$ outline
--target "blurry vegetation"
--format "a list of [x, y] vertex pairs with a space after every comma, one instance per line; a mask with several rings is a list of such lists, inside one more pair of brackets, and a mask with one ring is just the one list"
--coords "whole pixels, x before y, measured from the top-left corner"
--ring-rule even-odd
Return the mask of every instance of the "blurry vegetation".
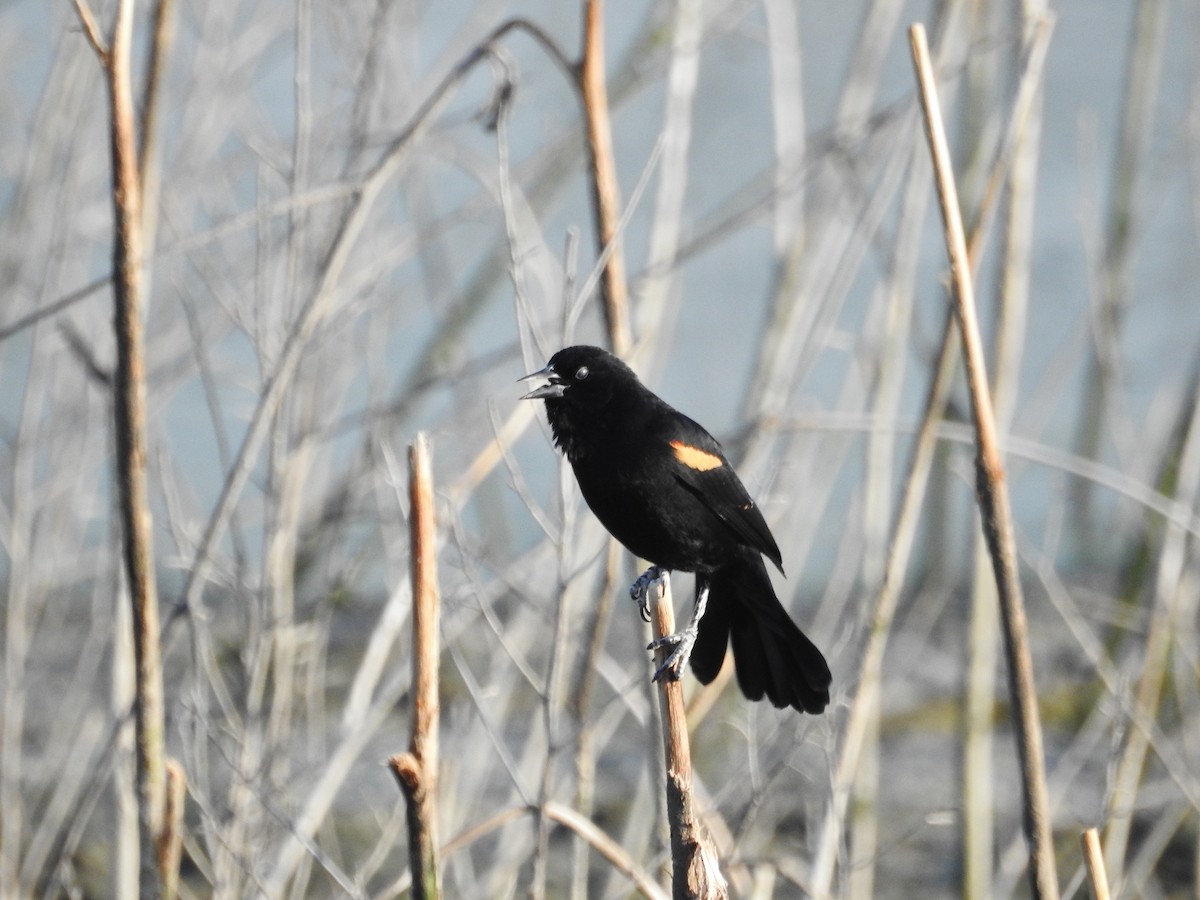
[[[1200, 134], [1193, 109], [1196, 15], [1157, 0], [1101, 11], [1083, 0], [1062, 4], [1043, 69], [1032, 56], [1039, 4], [648, 0], [606, 9], [608, 83], [634, 368], [730, 446], [784, 549], [784, 602], [831, 659], [834, 706], [815, 719], [745, 702], [726, 676], [702, 692], [687, 678], [696, 798], [734, 896], [1026, 896], [1028, 863], [990, 567], [979, 551], [968, 397], [956, 359], [910, 519], [902, 513], [947, 311], [946, 261], [904, 32], [912, 20], [927, 23], [954, 150], [1013, 509], [1041, 712], [1059, 884], [1065, 897], [1087, 891], [1079, 832], [1097, 826], [1115, 897], [1200, 895], [1200, 497], [1200, 404], [1196, 376]], [[610, 547], [515, 381], [567, 342], [611, 343], [589, 186], [592, 176], [575, 76], [583, 3], [242, 3], [178, 4], [160, 83], [142, 279], [149, 491], [162, 634], [167, 752], [186, 773], [180, 896], [405, 897], [411, 891], [403, 797], [384, 763], [410, 744], [411, 598], [406, 449], [420, 429], [430, 434], [437, 511], [441, 722], [437, 801], [442, 887], [448, 897], [626, 897], [638, 878], [669, 884], [660, 732], [644, 626], [625, 599], [636, 564]], [[71, 5], [16, 1], [0, 9], [5, 128], [0, 131], [0, 374], [0, 692], [0, 896], [129, 896], [138, 868], [129, 606], [114, 476], [111, 163], [104, 89], [96, 57]], [[839, 806], [837, 776], [871, 629], [882, 621], [878, 682]], [[134, 84], [144, 84], [152, 17], [147, 4], [134, 7]], [[103, 26], [116, 4], [94, 3]]]

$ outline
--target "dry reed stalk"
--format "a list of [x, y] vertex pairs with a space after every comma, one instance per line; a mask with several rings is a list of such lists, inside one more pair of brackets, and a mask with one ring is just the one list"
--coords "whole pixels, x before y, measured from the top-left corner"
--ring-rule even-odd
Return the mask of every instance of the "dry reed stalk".
[[937, 359], [912, 457], [885, 567], [884, 575], [869, 622], [866, 641], [859, 667], [859, 680], [841, 741], [833, 783], [832, 796], [828, 804], [814, 858], [810, 880], [811, 889], [818, 897], [827, 894], [832, 884], [843, 822], [859, 760], [871, 728], [871, 710], [877, 704], [884, 653], [899, 600], [903, 579], [914, 542], [921, 504], [929, 478], [938, 436], [938, 426], [949, 395], [953, 373], [958, 360], [958, 345], [951, 311], [947, 312]]
[[[1084, 377], [1075, 451], [1083, 459], [1097, 459], [1106, 427], [1121, 460], [1128, 462], [1142, 436], [1120, 412], [1120, 406], [1112, 401], [1122, 378], [1120, 353], [1121, 327], [1131, 297], [1133, 256], [1138, 240], [1139, 200], [1152, 139], [1159, 102], [1158, 91], [1163, 66], [1169, 6], [1164, 0], [1147, 0], [1138, 4], [1133, 18], [1117, 142], [1101, 246], [1094, 248], [1091, 262], [1095, 271], [1092, 351]], [[1071, 482], [1075, 527], [1086, 548], [1094, 548], [1102, 533], [1094, 524], [1093, 486], [1086, 479]], [[1121, 861], [1106, 850], [1114, 880], [1119, 880]], [[1106, 833], [1106, 845], [1112, 845], [1111, 837]]]
[[[814, 854], [809, 887], [816, 896], [829, 893], [838, 854], [842, 827], [861, 754], [865, 751], [871, 711], [875, 706], [884, 654], [916, 534], [916, 529], [931, 470], [943, 416], [959, 357], [953, 310], [948, 307], [931, 380], [904, 485], [903, 495], [895, 521], [884, 567], [857, 670], [858, 682], [840, 743], [832, 791]], [[1053, 19], [1040, 20], [1022, 60], [1022, 78], [998, 160], [988, 180], [970, 244], [970, 265], [975, 266], [983, 246], [982, 239], [1002, 186], [1009, 162], [1040, 82]], [[914, 175], [917, 190], [926, 183]]]
[[[151, 515], [146, 469], [146, 389], [141, 266], [144, 258], [142, 178], [132, 80], [133, 2], [119, 1], [110, 39], [105, 44], [86, 0], [76, 0], [76, 10], [102, 65], [109, 102], [114, 222], [113, 277], [117, 361], [114, 383], [114, 427], [117, 447], [116, 466], [125, 570], [132, 604], [135, 669], [135, 713], [137, 782], [139, 817], [139, 894], [144, 897], [166, 897], [177, 876], [159, 868], [173, 859], [168, 840], [160, 857], [167, 801], [164, 709], [158, 603], [154, 569]], [[154, 58], [159, 61], [164, 48], [155, 43]]]
[[[679, 900], [686, 898], [704, 898], [708, 900], [721, 900], [728, 897], [727, 885], [720, 871], [716, 849], [696, 810], [692, 786], [692, 766], [682, 683], [668, 675], [659, 680], [659, 701], [663, 733], [664, 758], [666, 771], [666, 799], [671, 838], [673, 897]], [[647, 587], [655, 639], [675, 633], [675, 625], [669, 574], [665, 572]], [[670, 645], [658, 648], [655, 655], [655, 667], [663, 665], [673, 649]]]
[[[657, 188], [648, 238], [644, 272], [638, 280], [639, 346], [646, 349], [661, 345], [661, 341], [672, 332], [682, 302], [681, 275], [677, 262], [685, 229], [685, 208], [696, 94], [698, 86], [704, 23], [702, 4], [696, 0], [680, 0], [674, 7], [670, 24], [670, 44], [660, 136], [662, 155], [658, 171]], [[649, 367], [660, 368], [665, 361], [666, 353], [644, 354], [643, 377], [659, 374]]]
[[[572, 714], [579, 730], [575, 758], [576, 798], [575, 807], [579, 814], [589, 818], [594, 812], [597, 752], [594, 731], [587, 721], [590, 712], [598, 665], [604, 650], [604, 644], [617, 590], [618, 572], [623, 571], [620, 564], [625, 552], [618, 542], [610, 539], [606, 555], [605, 575], [585, 633], [589, 634], [587, 647], [579, 666], [570, 701]], [[587, 856], [585, 844], [581, 842], [576, 847], [572, 885], [572, 897], [587, 897]]]
[[409, 854], [414, 896], [420, 900], [432, 900], [440, 895], [437, 847], [437, 800], [439, 708], [438, 663], [439, 659], [438, 628], [440, 599], [437, 578], [437, 541], [429, 445], [426, 435], [419, 433], [409, 449], [411, 575], [413, 586], [412, 733], [409, 751], [390, 758], [389, 766], [400, 785], [406, 801], [409, 836]]
[[[149, 249], [148, 257], [153, 258], [156, 240], [161, 167], [159, 151], [159, 126], [160, 98], [167, 55], [172, 43], [174, 34], [174, 0], [159, 0], [154, 5], [151, 28], [151, 34], [144, 86], [141, 101], [142, 124], [137, 154], [142, 201], [141, 208], [144, 246]], [[143, 291], [149, 295], [148, 284]]]
[[[1114, 767], [1109, 792], [1104, 847], [1107, 866], [1111, 881], [1122, 892], [1126, 857], [1137, 807], [1137, 794], [1153, 744], [1151, 732], [1140, 723], [1155, 723], [1166, 691], [1172, 646], [1181, 630], [1186, 597], [1193, 589], [1194, 582], [1188, 572], [1188, 546], [1191, 539], [1187, 530], [1174, 522], [1168, 522], [1162, 541], [1152, 592], [1152, 604], [1144, 638], [1140, 667], [1134, 687], [1132, 717], [1136, 727], [1131, 727]], [[1186, 508], [1193, 507], [1200, 492], [1200, 399], [1194, 398], [1177, 464], [1173, 494], [1175, 500]]]
[[579, 67], [579, 86], [583, 100], [591, 168], [589, 181], [592, 188], [598, 253], [611, 247], [601, 278], [601, 298], [611, 349], [617, 356], [626, 356], [632, 343], [623, 253], [619, 243], [620, 202], [612, 140], [606, 81], [602, 0], [587, 0], [584, 21], [583, 52]]
[[955, 183], [924, 27], [917, 23], [910, 28], [910, 40], [937, 184], [947, 243], [956, 313], [961, 330], [977, 444], [977, 496], [999, 596], [1007, 665], [1022, 778], [1024, 828], [1031, 855], [1030, 879], [1035, 898], [1054, 900], [1059, 896], [1043, 758], [1041, 728], [1008, 496], [976, 314], [970, 265]]
[[614, 871], [627, 878], [640, 893], [651, 900], [666, 900], [666, 894], [653, 880], [648, 872], [641, 868], [623, 846], [589, 819], [575, 810], [552, 801], [539, 811], [533, 804], [515, 806], [502, 810], [471, 826], [445, 843], [441, 848], [442, 857], [448, 857], [504, 826], [526, 815], [541, 814], [576, 834], [613, 866]]
[[[1000, 150], [1000, 160], [985, 185], [978, 218], [985, 223], [992, 215], [1006, 172], [1009, 191], [1003, 234], [1003, 257], [1000, 274], [999, 315], [993, 353], [993, 391], [998, 429], [1008, 433], [1016, 406], [1018, 380], [1028, 312], [1036, 186], [1041, 134], [1040, 103], [1043, 65], [1055, 19], [1043, 10], [1023, 13], [1026, 37], [1015, 65], [1023, 72], [1014, 104], [1013, 122]], [[986, 547], [976, 535], [968, 671], [963, 721], [964, 897], [985, 898], [993, 892], [994, 804], [996, 773], [994, 768], [996, 669], [999, 625], [995, 589], [989, 574]], [[975, 227], [969, 246], [973, 269], [977, 266], [986, 227]], [[1011, 166], [1003, 164], [1006, 157], [1011, 157]]]
[[1097, 828], [1089, 828], [1082, 832], [1080, 839], [1087, 873], [1087, 878], [1094, 900], [1109, 900], [1109, 887], [1105, 869], [1104, 856]]
[[[570, 624], [579, 588], [572, 576], [573, 563], [570, 557], [570, 543], [564, 539], [558, 546], [557, 601], [554, 614], [554, 627], [550, 640], [548, 665], [544, 689], [541, 693], [542, 720], [547, 747], [542, 763], [535, 814], [536, 834], [530, 893], [531, 900], [543, 900], [547, 895], [547, 879], [550, 854], [550, 819], [542, 812], [551, 799], [558, 752], [564, 741], [561, 724], [564, 702], [568, 652], [575, 647], [570, 637]], [[563, 535], [574, 534], [574, 505], [570, 500], [570, 477], [565, 474], [565, 462], [560, 462], [559, 484], [562, 495]]]
[[186, 772], [181, 764], [173, 758], [167, 758], [166, 765], [165, 805], [163, 827], [156, 846], [158, 868], [163, 880], [163, 897], [175, 897], [178, 891], [183, 839], [183, 821], [187, 784]]

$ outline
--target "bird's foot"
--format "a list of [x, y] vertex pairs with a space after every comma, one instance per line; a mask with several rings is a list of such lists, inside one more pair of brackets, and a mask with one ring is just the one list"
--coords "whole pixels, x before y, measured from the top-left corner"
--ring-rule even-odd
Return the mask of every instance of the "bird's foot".
[[630, 595], [632, 600], [637, 603], [642, 620], [648, 624], [651, 620], [650, 607], [649, 588], [652, 583], [658, 580], [666, 574], [665, 570], [658, 566], [652, 566], [637, 578], [630, 588]]
[[664, 647], [675, 647], [651, 678], [656, 683], [668, 674], [672, 680], [680, 680], [689, 659], [698, 634], [698, 629], [694, 623], [683, 629], [656, 639], [647, 645], [648, 650], [657, 650]]

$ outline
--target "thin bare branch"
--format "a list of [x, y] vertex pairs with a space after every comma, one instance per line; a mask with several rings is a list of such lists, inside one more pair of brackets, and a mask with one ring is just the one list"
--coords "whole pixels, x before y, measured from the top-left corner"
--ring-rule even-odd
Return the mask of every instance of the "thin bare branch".
[[[728, 887], [721, 873], [715, 845], [698, 814], [693, 793], [693, 778], [690, 745], [682, 684], [668, 674], [658, 680], [666, 777], [666, 796], [673, 865], [673, 897], [677, 900], [692, 898], [719, 900], [728, 897]], [[675, 633], [675, 624], [669, 574], [665, 572], [648, 586], [654, 634], [656, 639]], [[672, 645], [663, 645], [655, 653], [655, 667], [662, 667], [672, 650]]]
[[159, 863], [170, 862], [170, 854], [158, 855], [166, 808], [165, 722], [158, 612], [146, 467], [146, 383], [143, 333], [141, 268], [143, 261], [142, 200], [132, 82], [133, 0], [119, 1], [110, 48], [105, 51], [89, 7], [81, 0], [75, 6], [90, 41], [101, 59], [109, 98], [114, 224], [113, 276], [117, 357], [115, 377], [114, 427], [117, 449], [116, 464], [126, 576], [133, 610], [135, 675], [136, 751], [138, 789], [141, 897], [169, 896], [170, 881]]
[[625, 356], [632, 344], [632, 338], [623, 252], [620, 245], [620, 201], [609, 116], [603, 24], [603, 0], [586, 0], [584, 23], [584, 47], [580, 70], [580, 83], [584, 105], [591, 171], [590, 175], [598, 252], [611, 250], [604, 265], [601, 292], [604, 316], [611, 348], [616, 355]]
[[1083, 831], [1080, 836], [1081, 846], [1087, 872], [1087, 877], [1093, 900], [1109, 900], [1109, 888], [1104, 861], [1104, 856], [1098, 831], [1095, 827]]
[[109, 49], [101, 34], [93, 13], [87, 0], [74, 0], [74, 5], [87, 39], [105, 67], [109, 65]]
[[1048, 796], [1045, 778], [1040, 719], [1007, 489], [976, 314], [970, 263], [949, 151], [924, 29], [918, 23], [910, 28], [910, 38], [945, 230], [957, 316], [961, 332], [977, 440], [977, 493], [987, 545], [992, 557], [1001, 609], [1010, 692], [1015, 711], [1016, 734], [1022, 775], [1024, 825], [1031, 856], [1030, 879], [1034, 896], [1042, 900], [1056, 900], [1058, 893]]
[[427, 436], [419, 433], [409, 450], [410, 480], [410, 540], [413, 590], [412, 733], [409, 752], [391, 757], [389, 764], [403, 791], [407, 804], [410, 867], [413, 874], [414, 897], [420, 900], [435, 900], [440, 894], [437, 851], [438, 732], [440, 713], [438, 672], [439, 658], [438, 629], [440, 603], [436, 564], [437, 544], [430, 454]]

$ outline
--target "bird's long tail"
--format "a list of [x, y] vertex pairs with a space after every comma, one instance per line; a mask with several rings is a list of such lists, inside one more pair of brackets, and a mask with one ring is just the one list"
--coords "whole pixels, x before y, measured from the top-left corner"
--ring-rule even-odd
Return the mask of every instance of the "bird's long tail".
[[760, 554], [747, 549], [736, 560], [710, 574], [708, 603], [690, 659], [693, 672], [701, 683], [710, 683], [720, 671], [727, 648], [731, 643], [739, 686], [746, 698], [756, 701], [766, 697], [778, 708], [790, 706], [807, 713], [820, 713], [828, 705], [831, 674], [822, 653], [791, 619], [776, 595]]

